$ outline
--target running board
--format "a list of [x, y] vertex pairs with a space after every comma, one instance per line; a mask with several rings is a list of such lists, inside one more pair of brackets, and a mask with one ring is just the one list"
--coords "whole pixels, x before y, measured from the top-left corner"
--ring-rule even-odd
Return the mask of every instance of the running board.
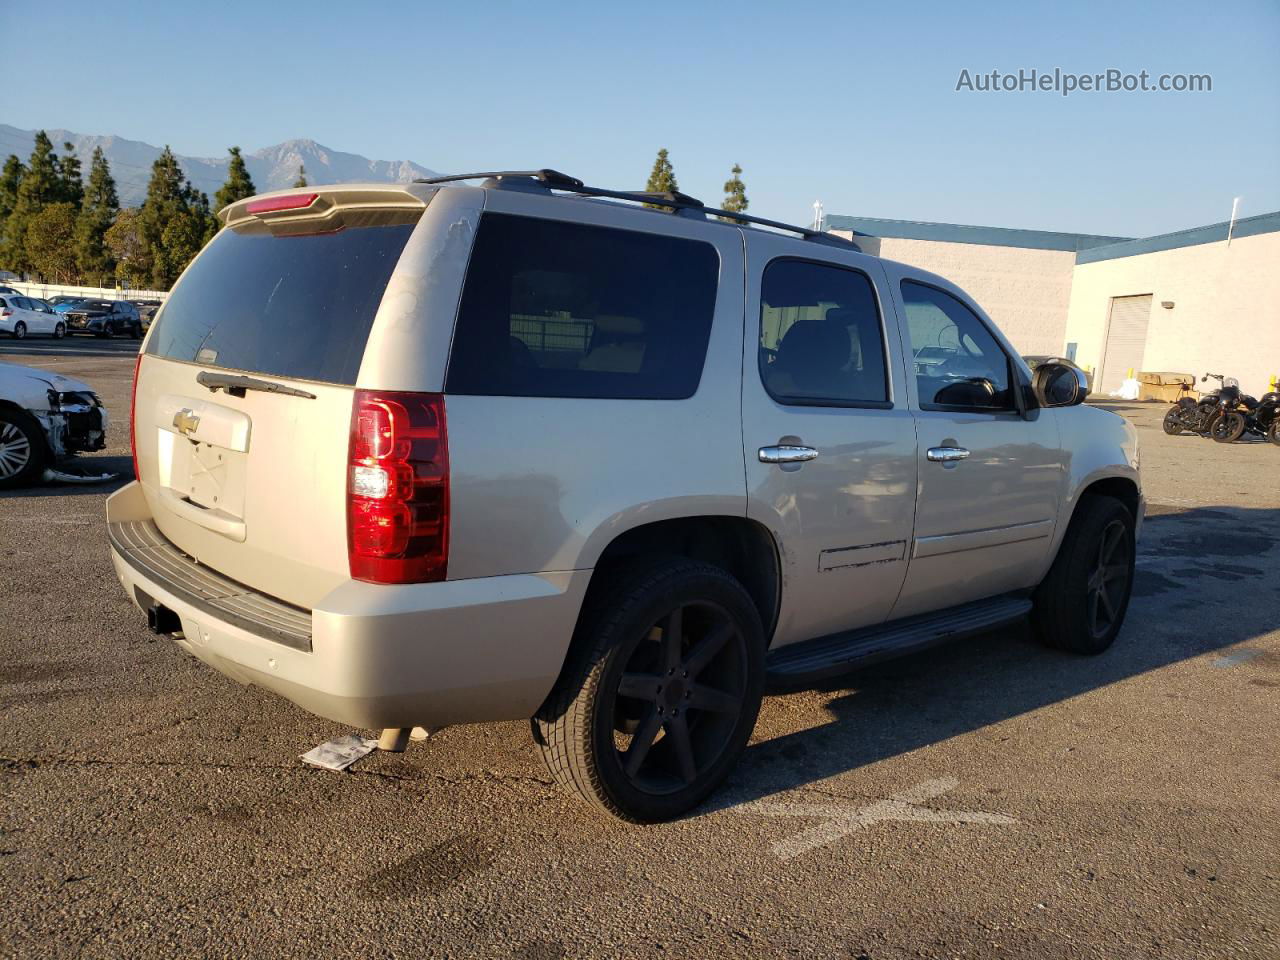
[[983, 632], [1026, 616], [1031, 611], [1032, 603], [1028, 597], [1004, 595], [936, 612], [789, 645], [771, 652], [766, 659], [770, 679], [780, 680], [815, 679], [836, 674], [871, 663], [912, 653], [943, 642]]

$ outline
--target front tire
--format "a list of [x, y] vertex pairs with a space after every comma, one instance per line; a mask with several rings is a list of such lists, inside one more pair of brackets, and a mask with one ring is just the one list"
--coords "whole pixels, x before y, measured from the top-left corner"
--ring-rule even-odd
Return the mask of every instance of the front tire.
[[1134, 517], [1120, 501], [1107, 496], [1086, 496], [1077, 507], [1052, 568], [1035, 592], [1032, 623], [1040, 639], [1048, 646], [1079, 654], [1099, 654], [1110, 647], [1121, 629], [1132, 591], [1135, 558]]
[[1280, 445], [1280, 416], [1277, 416], [1268, 429], [1267, 436], [1270, 441], [1274, 444]]
[[15, 339], [24, 339], [26, 335], [27, 329], [25, 323], [17, 321], [12, 332], [12, 337]]
[[54, 339], [61, 339], [65, 337], [66, 333], [66, 326], [62, 323], [58, 323], [55, 327], [53, 335]]
[[534, 737], [551, 776], [592, 805], [619, 818], [637, 822], [657, 822], [680, 816], [701, 802], [725, 779], [743, 750], [755, 723], [765, 686], [764, 637], [759, 614], [742, 585], [719, 566], [678, 559], [622, 570], [604, 588], [594, 590], [581, 615], [569, 661], [555, 688], [531, 722]]
[[10, 408], [0, 408], [0, 490], [29, 485], [42, 475], [46, 458], [44, 435], [38, 423], [24, 412]]
[[1232, 443], [1239, 439], [1243, 434], [1246, 428], [1246, 421], [1244, 415], [1237, 411], [1228, 411], [1221, 414], [1213, 423], [1211, 430], [1211, 436], [1215, 442], [1224, 443]]
[[1183, 428], [1177, 407], [1168, 411], [1165, 416], [1162, 425], [1164, 432], [1168, 435], [1179, 435], [1183, 433]]

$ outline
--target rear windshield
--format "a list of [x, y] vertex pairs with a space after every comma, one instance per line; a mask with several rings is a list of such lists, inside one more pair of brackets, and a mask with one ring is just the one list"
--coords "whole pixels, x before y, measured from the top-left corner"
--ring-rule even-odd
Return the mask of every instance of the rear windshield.
[[683, 399], [696, 393], [704, 363], [717, 292], [720, 256], [710, 243], [649, 233], [489, 213], [481, 218], [460, 305], [445, 391], [457, 394], [582, 398]]
[[355, 382], [372, 321], [395, 266], [421, 213], [416, 211], [408, 223], [404, 214], [387, 213], [388, 224], [346, 228], [325, 234], [273, 234], [261, 223], [221, 230], [182, 279], [161, 310], [146, 353], [207, 366], [349, 385]]

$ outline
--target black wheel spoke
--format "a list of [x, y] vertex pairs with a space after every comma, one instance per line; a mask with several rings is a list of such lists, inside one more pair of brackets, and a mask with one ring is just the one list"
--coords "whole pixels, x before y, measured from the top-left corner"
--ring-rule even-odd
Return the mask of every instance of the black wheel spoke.
[[683, 636], [683, 608], [677, 608], [667, 618], [663, 628], [663, 640], [664, 661], [668, 672], [673, 672], [680, 667], [682, 658]]
[[1116, 612], [1110, 596], [1105, 584], [1099, 586], [1097, 593], [1099, 605], [1105, 608], [1108, 624], [1114, 621]]
[[689, 655], [684, 661], [683, 668], [689, 678], [695, 677], [712, 661], [735, 631], [731, 624], [726, 623], [718, 626], [694, 646]]
[[697, 768], [686, 717], [682, 715], [674, 715], [666, 722], [666, 729], [672, 741], [681, 778], [687, 784], [693, 782], [697, 774]]
[[662, 678], [653, 674], [637, 673], [624, 673], [618, 686], [618, 695], [640, 700], [655, 701], [659, 694], [662, 683]]
[[655, 707], [649, 710], [633, 737], [624, 757], [624, 767], [628, 776], [635, 777], [643, 764], [662, 726], [662, 718]]
[[703, 685], [695, 684], [689, 688], [687, 702], [688, 707], [697, 709], [730, 714], [737, 713], [740, 708], [740, 702], [738, 698], [731, 694]]

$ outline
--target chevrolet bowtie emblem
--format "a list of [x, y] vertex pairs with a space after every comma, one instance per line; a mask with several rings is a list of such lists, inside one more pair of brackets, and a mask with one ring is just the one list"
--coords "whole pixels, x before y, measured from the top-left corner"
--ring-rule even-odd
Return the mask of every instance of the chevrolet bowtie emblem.
[[190, 408], [183, 408], [175, 414], [172, 424], [176, 430], [184, 435], [189, 436], [195, 432], [200, 423], [200, 418]]

